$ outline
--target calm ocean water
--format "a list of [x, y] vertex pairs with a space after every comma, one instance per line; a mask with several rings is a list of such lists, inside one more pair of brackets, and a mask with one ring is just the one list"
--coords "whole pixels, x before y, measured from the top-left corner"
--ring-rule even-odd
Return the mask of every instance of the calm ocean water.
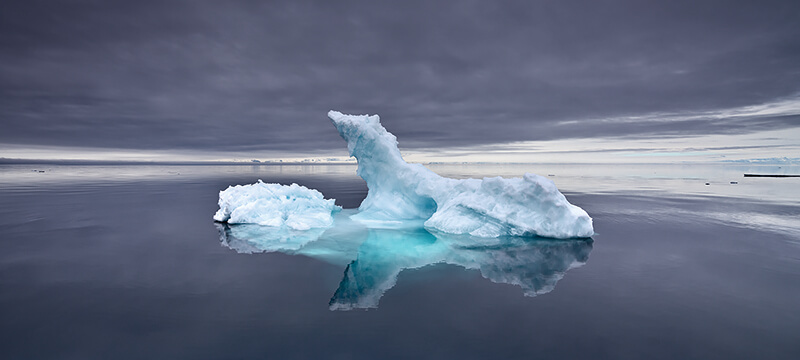
[[334, 239], [325, 235], [307, 244], [275, 243], [263, 229], [221, 226], [213, 222], [218, 192], [230, 185], [256, 182], [296, 183], [317, 189], [346, 208], [356, 208], [368, 190], [351, 166], [94, 166], [0, 165], [0, 351], [3, 359], [238, 359], [261, 358], [290, 359], [498, 359], [502, 358], [617, 359], [800, 359], [800, 178], [743, 178], [743, 173], [800, 173], [800, 167], [727, 165], [431, 165], [441, 175], [453, 177], [518, 176], [529, 171], [551, 178], [572, 202], [592, 215], [597, 234], [591, 241], [509, 240], [499, 244], [466, 244], [463, 239], [415, 231], [387, 230]]

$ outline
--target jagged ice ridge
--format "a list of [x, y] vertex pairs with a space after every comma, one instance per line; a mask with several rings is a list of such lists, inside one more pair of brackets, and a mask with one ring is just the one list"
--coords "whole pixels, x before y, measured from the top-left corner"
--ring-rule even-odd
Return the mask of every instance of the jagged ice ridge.
[[359, 220], [372, 221], [388, 221], [409, 219], [428, 219], [423, 223], [426, 228], [453, 234], [468, 234], [481, 237], [516, 236], [536, 236], [558, 238], [589, 237], [594, 234], [592, 220], [584, 210], [569, 203], [551, 180], [534, 174], [526, 174], [521, 178], [453, 179], [442, 177], [419, 164], [409, 164], [404, 161], [397, 146], [397, 139], [382, 126], [378, 115], [346, 115], [336, 111], [331, 111], [327, 114], [347, 143], [350, 154], [358, 159], [358, 173], [368, 184], [368, 194], [354, 217]]

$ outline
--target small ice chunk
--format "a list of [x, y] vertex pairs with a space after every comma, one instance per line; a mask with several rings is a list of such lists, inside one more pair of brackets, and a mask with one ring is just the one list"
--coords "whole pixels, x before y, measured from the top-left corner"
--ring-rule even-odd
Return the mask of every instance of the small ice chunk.
[[294, 230], [308, 230], [314, 228], [327, 228], [333, 225], [333, 214], [342, 209], [337, 206], [334, 199], [325, 199], [319, 191], [295, 184], [285, 185], [264, 182], [260, 180], [255, 184], [231, 186], [219, 193], [219, 209], [214, 216], [214, 220], [231, 224], [255, 224], [274, 227], [283, 227]]

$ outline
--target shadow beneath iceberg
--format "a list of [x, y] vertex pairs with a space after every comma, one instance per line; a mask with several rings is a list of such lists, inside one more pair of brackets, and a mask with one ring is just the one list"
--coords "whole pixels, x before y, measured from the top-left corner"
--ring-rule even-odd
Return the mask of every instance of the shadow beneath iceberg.
[[293, 232], [284, 229], [252, 225], [239, 225], [217, 224], [222, 245], [241, 253], [274, 252], [307, 256], [345, 267], [343, 277], [329, 304], [331, 310], [343, 310], [376, 308], [383, 294], [395, 285], [399, 274], [406, 269], [415, 269], [434, 264], [449, 264], [480, 271], [483, 277], [495, 283], [510, 284], [521, 287], [525, 296], [534, 296], [549, 293], [568, 270], [585, 264], [592, 249], [592, 239], [578, 239], [564, 240], [514, 237], [484, 238], [427, 231], [419, 222], [398, 223], [368, 227], [343, 215], [334, 227], [326, 230]]

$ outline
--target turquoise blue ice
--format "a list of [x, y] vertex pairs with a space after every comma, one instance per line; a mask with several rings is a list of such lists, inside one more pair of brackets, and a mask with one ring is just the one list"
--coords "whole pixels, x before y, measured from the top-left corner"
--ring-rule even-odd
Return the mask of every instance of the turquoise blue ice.
[[521, 178], [454, 179], [442, 177], [419, 164], [410, 164], [404, 161], [398, 148], [396, 138], [382, 126], [378, 115], [347, 115], [331, 110], [328, 115], [347, 143], [350, 154], [358, 160], [358, 174], [366, 181], [369, 191], [355, 218], [364, 221], [393, 221], [411, 219], [425, 220], [424, 226], [429, 229], [454, 234], [466, 234], [482, 237], [515, 236], [534, 236], [558, 238], [590, 237], [594, 233], [591, 219], [584, 210], [569, 203], [550, 180], [534, 174], [526, 174]]
[[335, 214], [336, 225], [322, 232], [313, 229], [299, 234], [293, 238], [281, 238], [284, 230], [255, 225], [239, 225], [217, 224], [222, 245], [241, 253], [278, 252], [315, 258], [344, 268], [343, 276], [329, 303], [330, 310], [343, 310], [376, 308], [385, 293], [396, 285], [400, 273], [407, 269], [416, 269], [435, 264], [448, 264], [479, 272], [482, 276], [492, 282], [519, 286], [525, 296], [535, 296], [551, 292], [568, 270], [584, 265], [592, 249], [592, 239], [571, 239], [563, 240], [522, 237], [509, 237], [487, 238], [428, 231], [422, 226], [422, 222], [411, 220], [384, 226], [372, 224], [368, 226], [351, 218], [356, 211], [351, 209]]

